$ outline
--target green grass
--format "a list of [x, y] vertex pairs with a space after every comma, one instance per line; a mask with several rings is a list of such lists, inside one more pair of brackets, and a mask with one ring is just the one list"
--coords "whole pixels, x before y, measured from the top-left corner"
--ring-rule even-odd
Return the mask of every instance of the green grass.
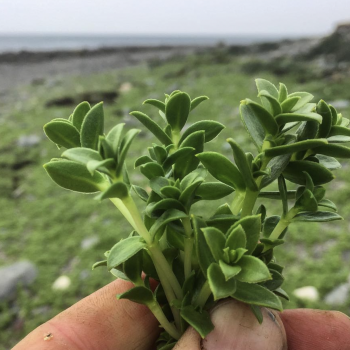
[[[11, 99], [1, 106], [2, 112], [0, 134], [0, 163], [1, 167], [0, 188], [0, 265], [6, 265], [22, 259], [28, 259], [38, 266], [39, 276], [30, 288], [19, 288], [17, 300], [0, 306], [0, 349], [6, 349], [12, 346], [22, 337], [40, 324], [87, 295], [111, 281], [112, 277], [102, 268], [91, 272], [91, 265], [102, 258], [104, 251], [108, 250], [121, 236], [129, 233], [131, 229], [112, 204], [106, 201], [99, 203], [93, 200], [91, 196], [78, 194], [61, 189], [50, 180], [41, 166], [50, 159], [60, 155], [60, 151], [46, 139], [42, 131], [42, 126], [54, 117], [68, 118], [73, 108], [46, 108], [45, 103], [49, 100], [65, 96], [76, 96], [86, 91], [97, 90], [116, 91], [123, 82], [130, 82], [133, 89], [120, 95], [114, 103], [105, 104], [107, 130], [117, 123], [124, 122], [130, 127], [141, 127], [128, 113], [133, 110], [141, 110], [157, 118], [157, 114], [151, 106], [141, 106], [142, 101], [148, 98], [162, 98], [164, 92], [169, 93], [176, 88], [186, 91], [193, 97], [205, 94], [211, 98], [193, 112], [192, 122], [200, 118], [218, 120], [227, 126], [220, 137], [212, 142], [210, 150], [223, 150], [230, 157], [230, 151], [225, 142], [227, 137], [233, 137], [247, 149], [255, 152], [240, 122], [238, 108], [240, 100], [257, 95], [254, 78], [259, 76], [277, 83], [281, 80], [293, 91], [307, 90], [315, 94], [316, 99], [322, 98], [328, 101], [336, 99], [350, 99], [350, 81], [345, 79], [336, 82], [310, 79], [302, 85], [292, 72], [280, 78], [267, 71], [251, 74], [244, 65], [243, 59], [215, 60], [222, 63], [213, 63], [210, 56], [205, 56], [171, 61], [163, 65], [144, 66], [81, 77], [54, 78], [39, 86], [25, 86], [15, 91]], [[328, 192], [328, 198], [336, 202], [344, 221], [320, 226], [316, 224], [291, 227], [287, 236], [287, 243], [278, 250], [277, 257], [280, 263], [286, 266], [285, 274], [286, 278], [285, 289], [290, 293], [296, 288], [313, 284], [318, 288], [322, 297], [334, 287], [345, 282], [349, 274], [350, 246], [349, 232], [350, 210], [348, 177], [347, 173], [349, 168], [344, 161], [345, 166], [337, 172], [337, 179]], [[133, 160], [141, 154], [146, 154], [145, 144], [155, 140], [144, 130], [133, 144], [130, 154], [129, 165], [132, 182], [145, 183], [138, 170], [133, 170]], [[38, 147], [22, 149], [16, 145], [17, 138], [24, 134], [36, 134], [43, 138]], [[68, 275], [72, 281], [71, 287], [63, 292], [53, 291], [51, 287], [56, 278], [63, 274]], [[330, 308], [323, 301], [311, 303], [300, 302], [291, 294], [292, 301], [284, 305], [288, 308], [301, 307]], [[82, 250], [80, 245], [83, 238], [98, 235], [100, 242], [89, 250]], [[30, 160], [30, 165], [15, 171], [10, 166]], [[350, 300], [337, 309], [350, 314]], [[274, 203], [268, 215], [279, 214], [280, 206]], [[210, 213], [211, 208], [197, 207], [198, 211]], [[13, 197], [13, 186], [17, 187], [16, 193], [21, 193], [17, 199]], [[342, 113], [347, 116], [350, 110], [346, 110]]]

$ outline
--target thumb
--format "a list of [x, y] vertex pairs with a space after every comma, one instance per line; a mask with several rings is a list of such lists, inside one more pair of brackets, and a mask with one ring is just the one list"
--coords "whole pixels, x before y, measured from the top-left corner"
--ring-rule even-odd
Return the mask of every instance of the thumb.
[[263, 323], [260, 325], [249, 306], [232, 299], [219, 303], [211, 312], [211, 318], [215, 328], [206, 338], [202, 340], [197, 332], [192, 328], [188, 329], [173, 350], [242, 350], [246, 349], [253, 350], [287, 350], [287, 345], [286, 336], [282, 321], [279, 317], [278, 313], [265, 308], [261, 308], [264, 318]]

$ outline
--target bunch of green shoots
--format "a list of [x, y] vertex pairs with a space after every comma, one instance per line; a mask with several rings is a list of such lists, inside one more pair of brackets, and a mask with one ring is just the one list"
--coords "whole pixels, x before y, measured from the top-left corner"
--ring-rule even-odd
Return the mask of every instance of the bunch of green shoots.
[[[323, 185], [335, 179], [332, 171], [342, 167], [336, 158], [350, 158], [350, 149], [340, 144], [350, 141], [349, 121], [323, 100], [312, 104], [313, 96], [306, 92], [288, 93], [286, 86], [281, 83], [278, 90], [272, 83], [262, 79], [256, 79], [260, 103], [247, 99], [241, 101], [240, 112], [242, 121], [256, 148], [256, 154], [247, 153], [231, 138], [227, 140], [232, 149], [234, 161], [217, 152], [205, 152], [205, 145], [219, 135], [224, 127], [219, 121], [204, 120], [188, 125], [190, 112], [208, 98], [203, 96], [192, 99], [187, 93], [177, 90], [165, 96], [165, 101], [150, 99], [143, 102], [155, 107], [160, 115], [161, 123], [141, 112], [130, 113], [159, 140], [148, 148], [149, 155], [142, 155], [135, 162], [135, 166], [148, 180], [149, 185], [144, 188], [131, 184], [125, 162], [130, 145], [140, 130], [132, 129], [124, 133], [124, 124], [118, 124], [105, 135], [103, 103], [91, 107], [87, 102], [80, 103], [68, 119], [54, 119], [44, 126], [45, 133], [59, 148], [66, 147], [60, 158], [53, 159], [43, 166], [52, 180], [65, 189], [85, 193], [97, 193], [96, 200], [110, 199], [132, 226], [132, 232], [104, 253], [105, 259], [94, 264], [93, 268], [104, 266], [115, 276], [133, 283], [133, 288], [118, 296], [147, 306], [158, 320], [163, 330], [157, 342], [158, 349], [171, 349], [187, 328], [191, 325], [204, 338], [213, 328], [208, 311], [219, 299], [230, 298], [249, 304], [258, 321], [262, 322], [261, 306], [282, 311], [281, 297], [288, 300], [288, 295], [281, 287], [283, 283], [282, 268], [274, 259], [274, 248], [283, 243], [288, 226], [294, 222], [321, 222], [339, 220], [335, 204], [326, 198]], [[199, 201], [212, 201], [225, 197], [229, 197], [229, 203], [218, 206], [209, 218], [193, 215], [192, 206]], [[255, 206], [258, 197], [281, 201], [281, 212], [268, 216], [265, 205]], [[133, 195], [139, 196], [145, 205], [141, 210], [135, 205]], [[278, 182], [278, 191], [263, 190], [273, 182]], [[150, 289], [150, 277], [159, 282], [155, 290]], [[207, 180], [208, 172], [216, 181]]]

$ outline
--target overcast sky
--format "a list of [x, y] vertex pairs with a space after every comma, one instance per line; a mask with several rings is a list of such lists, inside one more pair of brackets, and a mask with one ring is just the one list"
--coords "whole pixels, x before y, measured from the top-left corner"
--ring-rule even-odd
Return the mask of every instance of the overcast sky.
[[331, 31], [337, 23], [350, 21], [350, 0], [190, 0], [0, 0], [0, 33], [27, 33], [108, 34], [235, 34], [275, 34], [312, 35], [323, 34]]

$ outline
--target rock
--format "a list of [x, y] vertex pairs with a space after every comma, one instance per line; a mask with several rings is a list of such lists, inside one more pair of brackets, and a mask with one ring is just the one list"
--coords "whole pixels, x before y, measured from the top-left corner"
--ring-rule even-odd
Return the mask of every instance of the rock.
[[350, 105], [350, 101], [346, 100], [338, 100], [334, 101], [330, 102], [330, 103], [334, 108], [339, 109], [339, 110], [348, 108]]
[[347, 300], [349, 296], [350, 289], [350, 285], [347, 283], [345, 283], [340, 285], [335, 288], [325, 296], [324, 301], [328, 304], [334, 306], [344, 305]]
[[22, 147], [33, 147], [39, 144], [41, 140], [39, 136], [34, 134], [30, 135], [21, 135], [17, 141], [17, 146]]
[[92, 237], [88, 237], [82, 240], [81, 245], [81, 249], [85, 250], [89, 249], [94, 246], [99, 242], [99, 237], [95, 236], [90, 236]]
[[293, 293], [297, 298], [304, 300], [313, 301], [317, 301], [319, 298], [319, 294], [317, 289], [313, 286], [306, 286], [294, 290]]
[[125, 82], [121, 84], [119, 88], [119, 91], [123, 93], [129, 92], [133, 87], [133, 85], [129, 82]]
[[5, 267], [0, 268], [0, 301], [8, 300], [14, 297], [16, 292], [16, 289], [19, 284], [27, 286], [34, 282], [37, 276], [37, 268], [31, 262], [27, 261], [21, 261]]
[[61, 275], [63, 276], [58, 277], [53, 284], [52, 287], [53, 290], [65, 290], [69, 288], [71, 284], [71, 281], [69, 277], [65, 275]]

